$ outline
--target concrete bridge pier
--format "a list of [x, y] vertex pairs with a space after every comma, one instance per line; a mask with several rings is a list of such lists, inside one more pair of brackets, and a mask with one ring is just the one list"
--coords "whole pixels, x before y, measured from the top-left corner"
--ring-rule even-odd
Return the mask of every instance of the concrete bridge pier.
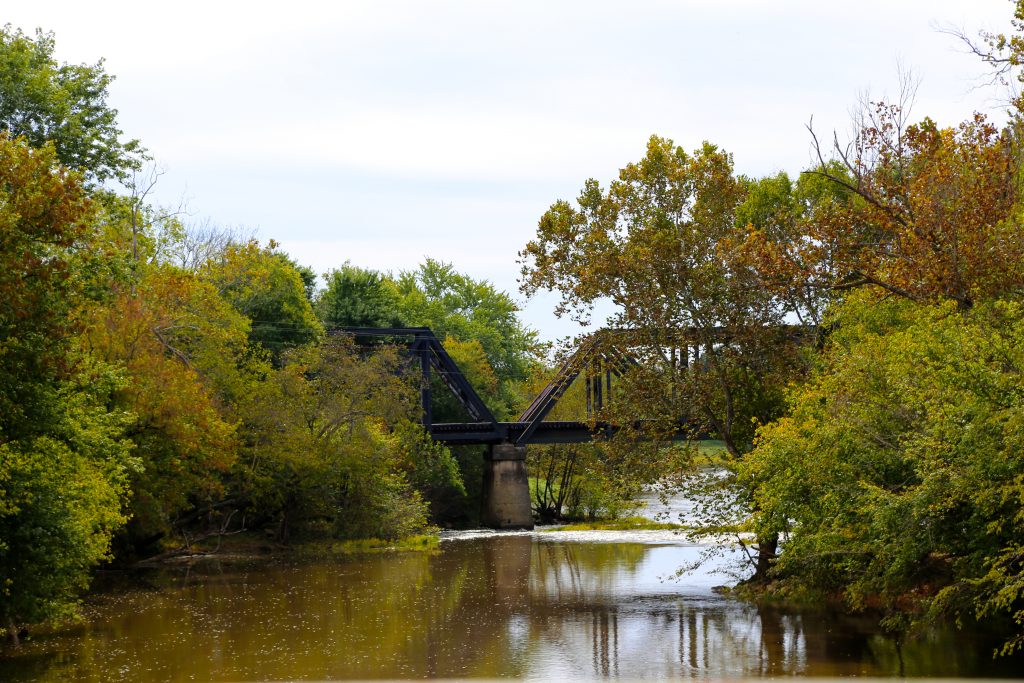
[[530, 529], [534, 527], [531, 509], [531, 501], [526, 466], [526, 447], [518, 447], [508, 442], [489, 446], [485, 460], [484, 467], [482, 524], [487, 527], [498, 529]]

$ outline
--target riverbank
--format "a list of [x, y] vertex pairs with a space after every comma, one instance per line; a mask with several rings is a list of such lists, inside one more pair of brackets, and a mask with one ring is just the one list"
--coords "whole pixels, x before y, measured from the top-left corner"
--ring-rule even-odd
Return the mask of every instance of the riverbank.
[[224, 562], [250, 562], [260, 560], [288, 559], [303, 560], [323, 560], [357, 554], [389, 552], [408, 552], [427, 551], [438, 548], [439, 534], [421, 534], [398, 539], [365, 538], [344, 540], [312, 535], [296, 539], [286, 544], [270, 540], [263, 534], [254, 531], [207, 538], [134, 563], [127, 568], [148, 568], [213, 560]]
[[691, 528], [681, 524], [668, 522], [660, 522], [638, 516], [631, 516], [622, 518], [581, 522], [575, 522], [541, 527], [540, 530], [545, 532], [556, 531], [629, 530], [685, 530]]

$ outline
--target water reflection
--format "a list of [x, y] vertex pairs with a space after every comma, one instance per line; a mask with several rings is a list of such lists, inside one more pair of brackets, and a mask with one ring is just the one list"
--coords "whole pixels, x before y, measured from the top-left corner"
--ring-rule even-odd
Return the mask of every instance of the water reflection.
[[445, 542], [437, 553], [379, 554], [334, 563], [230, 569], [216, 566], [149, 575], [90, 600], [87, 625], [36, 639], [15, 658], [0, 659], [0, 678], [18, 681], [167, 681], [511, 676], [530, 678], [628, 677], [641, 678], [777, 675], [926, 675], [1017, 674], [1021, 662], [992, 663], [989, 647], [963, 634], [937, 634], [933, 640], [900, 645], [871, 628], [871, 621], [753, 606], [716, 595], [712, 588], [723, 579], [705, 570], [675, 582], [660, 579], [702, 550], [682, 544], [579, 542], [544, 534], [516, 534]]

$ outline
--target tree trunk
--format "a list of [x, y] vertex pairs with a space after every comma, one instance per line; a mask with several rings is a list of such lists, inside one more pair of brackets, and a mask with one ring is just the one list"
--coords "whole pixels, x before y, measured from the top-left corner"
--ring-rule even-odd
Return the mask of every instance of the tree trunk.
[[9, 618], [7, 624], [7, 631], [8, 639], [14, 649], [20, 648], [20, 643], [19, 632], [17, 627], [13, 620]]
[[763, 583], [767, 583], [768, 579], [768, 573], [772, 566], [777, 555], [779, 539], [778, 533], [771, 533], [769, 535], [757, 538], [757, 543], [758, 551], [756, 561], [755, 573], [751, 580], [752, 582]]

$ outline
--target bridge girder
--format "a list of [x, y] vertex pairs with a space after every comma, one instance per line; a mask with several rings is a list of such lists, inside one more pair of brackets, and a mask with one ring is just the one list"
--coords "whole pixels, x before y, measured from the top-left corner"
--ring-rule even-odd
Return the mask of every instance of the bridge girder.
[[[493, 444], [508, 443], [516, 445], [560, 443], [580, 443], [609, 437], [620, 430], [619, 426], [601, 422], [545, 421], [547, 416], [580, 374], [585, 374], [588, 418], [593, 418], [611, 399], [613, 377], [619, 377], [639, 363], [628, 350], [630, 346], [658, 343], [676, 344], [685, 348], [693, 347], [695, 359], [700, 355], [700, 344], [728, 344], [742, 335], [742, 331], [719, 327], [709, 328], [682, 328], [674, 330], [606, 329], [590, 335], [562, 364], [551, 380], [516, 421], [499, 423], [429, 327], [345, 327], [331, 332], [354, 336], [391, 340], [404, 340], [411, 356], [418, 361], [422, 375], [421, 400], [424, 425], [436, 441], [452, 444]], [[455, 423], [434, 423], [432, 414], [431, 379], [434, 372], [475, 422]], [[675, 430], [662, 437], [673, 440], [709, 437], [696, 425], [679, 423]], [[799, 338], [818, 334], [817, 327], [788, 325], [779, 327], [780, 333]], [[631, 426], [642, 426], [642, 420]]]

